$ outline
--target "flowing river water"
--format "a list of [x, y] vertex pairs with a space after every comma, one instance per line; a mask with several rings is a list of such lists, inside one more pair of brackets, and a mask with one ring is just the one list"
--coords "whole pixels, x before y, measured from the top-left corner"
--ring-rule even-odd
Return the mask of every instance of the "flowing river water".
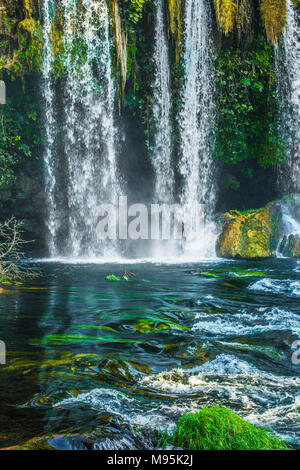
[[[7, 364], [0, 366], [1, 383], [0, 448], [20, 445], [31, 440], [29, 447], [65, 449], [150, 449], [158, 445], [153, 436], [153, 430], [172, 430], [179, 416], [203, 406], [215, 404], [229, 407], [254, 424], [272, 428], [294, 447], [300, 447], [299, 433], [300, 429], [299, 366], [292, 361], [292, 344], [300, 337], [300, 262], [296, 260], [278, 259], [261, 262], [231, 261], [219, 260], [189, 264], [92, 264], [36, 263], [44, 275], [37, 283], [1, 286], [0, 337], [7, 346]], [[106, 274], [122, 275], [124, 269], [135, 273], [138, 277], [132, 281], [110, 282], [105, 280]]]

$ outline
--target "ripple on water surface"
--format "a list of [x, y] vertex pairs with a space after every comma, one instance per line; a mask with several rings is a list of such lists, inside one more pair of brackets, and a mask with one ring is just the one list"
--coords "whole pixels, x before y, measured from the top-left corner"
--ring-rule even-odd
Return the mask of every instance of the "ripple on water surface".
[[[209, 404], [227, 406], [258, 426], [270, 426], [295, 445], [299, 445], [299, 367], [291, 362], [291, 344], [300, 337], [299, 302], [300, 281], [297, 264], [283, 260], [272, 261], [254, 264], [227, 262], [177, 265], [132, 264], [129, 269], [138, 275], [136, 282], [105, 282], [106, 274], [121, 276], [125, 266], [88, 264], [71, 266], [52, 263], [40, 265], [46, 277], [35, 286], [5, 286], [11, 295], [1, 294], [0, 339], [10, 332], [8, 344], [8, 364], [1, 371], [4, 386], [0, 393], [1, 402], [9, 407], [13, 423], [8, 424], [6, 410], [0, 418], [7, 432], [0, 439], [1, 447], [22, 443], [36, 436], [50, 435], [48, 442], [56, 448], [83, 446], [95, 448], [148, 448], [154, 445], [151, 436], [153, 430], [171, 430], [181, 414]], [[136, 424], [143, 430], [142, 438], [136, 436]]]

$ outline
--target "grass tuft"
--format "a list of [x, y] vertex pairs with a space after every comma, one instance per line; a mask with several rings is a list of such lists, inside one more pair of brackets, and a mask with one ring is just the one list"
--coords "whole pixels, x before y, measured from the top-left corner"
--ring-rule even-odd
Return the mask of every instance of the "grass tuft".
[[288, 448], [286, 444], [268, 430], [258, 428], [241, 418], [229, 409], [216, 406], [206, 407], [195, 413], [188, 413], [179, 418], [177, 426], [171, 439], [173, 446], [193, 450], [287, 450]]

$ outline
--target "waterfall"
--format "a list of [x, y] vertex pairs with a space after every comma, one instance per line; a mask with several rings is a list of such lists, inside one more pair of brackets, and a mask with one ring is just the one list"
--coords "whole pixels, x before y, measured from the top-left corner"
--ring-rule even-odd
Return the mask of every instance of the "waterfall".
[[172, 163], [171, 123], [170, 119], [171, 105], [170, 80], [170, 68], [167, 35], [164, 18], [164, 4], [163, 0], [156, 0], [156, 18], [155, 29], [154, 52], [155, 77], [153, 87], [153, 116], [156, 129], [153, 156], [153, 164], [155, 172], [155, 200], [160, 203], [171, 203], [173, 200], [174, 184], [174, 173]]
[[279, 171], [279, 181], [281, 189], [285, 192], [300, 192], [300, 77], [300, 29], [299, 18], [291, 0], [287, 0], [287, 20], [283, 36], [279, 45], [275, 46], [276, 73], [277, 79], [277, 90], [280, 102], [280, 127], [285, 143], [288, 160], [287, 165]]
[[[55, 152], [48, 139], [45, 162], [47, 167], [51, 168], [48, 173], [49, 182], [48, 186], [52, 190], [48, 194], [49, 219], [51, 255], [64, 254], [75, 257], [82, 256], [86, 257], [109, 256], [117, 253], [117, 243], [113, 241], [104, 242], [97, 239], [96, 229], [98, 217], [97, 208], [100, 203], [110, 203], [116, 206], [121, 191], [117, 171], [117, 163], [115, 143], [116, 133], [114, 122], [114, 85], [112, 80], [110, 51], [111, 45], [109, 34], [109, 15], [105, 0], [83, 0], [79, 3], [75, 0], [62, 0], [63, 15], [62, 60], [64, 76], [58, 98], [62, 120], [62, 156]], [[61, 247], [56, 240], [59, 225], [67, 224], [66, 235]], [[56, 182], [59, 177], [58, 173], [65, 167], [64, 185], [59, 186]], [[45, 41], [45, 59], [44, 70], [49, 62], [50, 50]], [[54, 165], [53, 160], [61, 158], [60, 166]], [[53, 99], [46, 104], [49, 109], [54, 106]], [[53, 214], [60, 218], [59, 222], [53, 223]], [[47, 75], [51, 74], [51, 64]], [[43, 18], [46, 25], [46, 13]]]
[[[187, 241], [187, 249], [195, 247], [199, 254], [200, 250], [204, 255], [213, 251], [214, 240], [208, 235], [212, 228], [208, 226], [214, 205], [213, 168], [211, 153], [211, 136], [213, 113], [213, 102], [214, 80], [212, 69], [213, 48], [211, 38], [210, 11], [205, 0], [187, 0], [185, 8], [185, 33], [184, 56], [185, 83], [182, 95], [182, 109], [179, 116], [179, 120], [181, 143], [181, 157], [179, 163], [179, 172], [183, 181], [183, 190], [181, 196], [181, 205], [191, 212], [191, 221], [190, 228], [185, 234]], [[201, 233], [193, 231], [196, 214], [192, 214], [197, 204], [203, 204], [206, 221], [201, 224]]]
[[55, 251], [55, 244], [57, 228], [57, 220], [55, 208], [55, 189], [56, 183], [54, 163], [55, 120], [54, 105], [54, 87], [52, 81], [52, 68], [54, 60], [54, 55], [51, 37], [52, 18], [54, 11], [54, 0], [45, 0], [42, 4], [43, 26], [43, 37], [44, 47], [42, 63], [42, 70], [43, 74], [42, 81], [42, 92], [44, 104], [45, 140], [45, 150], [43, 155], [45, 171], [45, 182], [47, 198], [47, 218], [46, 222], [48, 231], [48, 243], [50, 255], [54, 255]]

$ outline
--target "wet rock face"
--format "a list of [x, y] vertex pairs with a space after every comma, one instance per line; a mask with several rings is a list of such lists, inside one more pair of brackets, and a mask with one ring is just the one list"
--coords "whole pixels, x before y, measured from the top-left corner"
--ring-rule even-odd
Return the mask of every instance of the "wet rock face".
[[295, 194], [276, 201], [270, 202], [266, 207], [255, 210], [250, 210], [245, 212], [241, 212], [234, 210], [227, 212], [224, 216], [225, 219], [222, 232], [217, 241], [216, 248], [217, 256], [225, 258], [256, 259], [275, 257], [277, 249], [285, 256], [290, 257], [300, 257], [300, 221], [300, 194]]
[[225, 214], [225, 223], [222, 232], [217, 241], [216, 248], [218, 257], [231, 258], [237, 258], [254, 259], [267, 258], [275, 256], [276, 248], [276, 226], [273, 221], [274, 216], [271, 212], [269, 205], [264, 208], [243, 213], [236, 211], [231, 211]]
[[300, 236], [298, 235], [291, 234], [288, 238], [286, 236], [282, 243], [281, 247], [281, 251], [283, 255], [287, 257], [291, 257], [300, 258]]

